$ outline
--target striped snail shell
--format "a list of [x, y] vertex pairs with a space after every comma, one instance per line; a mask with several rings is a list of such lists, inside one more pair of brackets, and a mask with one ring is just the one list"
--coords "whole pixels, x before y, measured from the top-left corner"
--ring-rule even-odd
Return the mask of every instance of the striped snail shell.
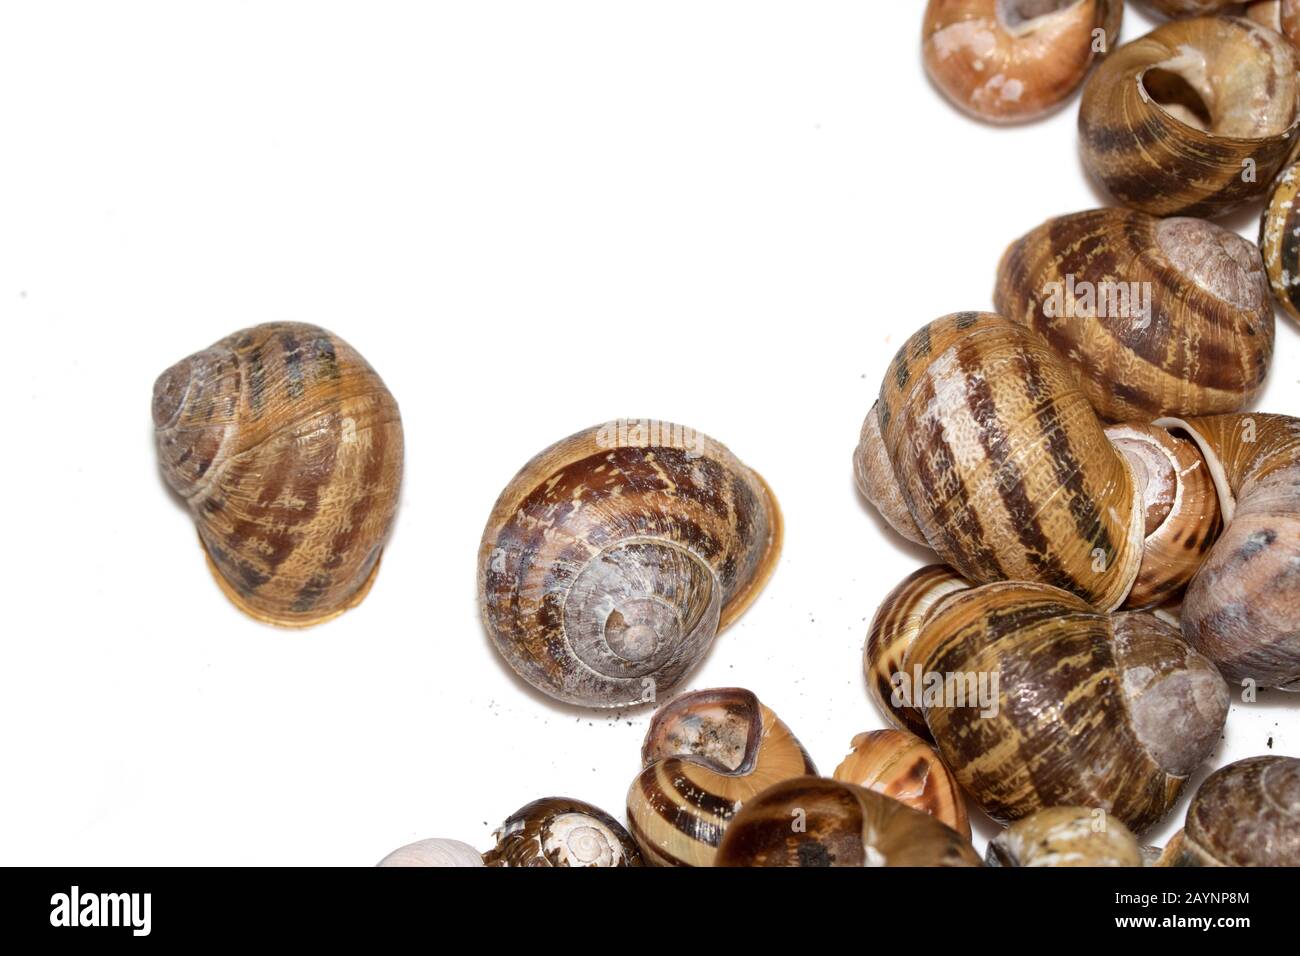
[[1102, 810], [1079, 807], [1055, 807], [1042, 810], [1015, 822], [989, 842], [985, 861], [991, 866], [1016, 867], [1140, 867], [1146, 865], [1143, 850], [1130, 830], [1118, 820], [1112, 819]]
[[1263, 195], [1295, 146], [1300, 116], [1300, 57], [1283, 36], [1250, 20], [1221, 16], [1172, 21], [1114, 51], [1089, 78], [1085, 85], [1079, 120], [1083, 161], [1089, 171], [1120, 203], [1157, 216], [1180, 215], [1216, 217]]
[[640, 853], [628, 833], [616, 819], [593, 805], [569, 798], [551, 797], [533, 801], [513, 813], [493, 834], [497, 844], [483, 855], [484, 864], [491, 867], [634, 867], [641, 865]]
[[1246, 6], [1246, 17], [1283, 34], [1293, 45], [1300, 45], [1300, 0], [1258, 0]]
[[485, 865], [481, 854], [471, 846], [459, 841], [447, 839], [426, 839], [406, 845], [395, 850], [378, 863], [377, 867], [481, 867]]
[[1228, 689], [1211, 662], [1187, 646], [1172, 628], [1143, 611], [1106, 615], [1059, 588], [1006, 581], [952, 593], [932, 609], [905, 658], [904, 671], [923, 675], [922, 685], [912, 688], [944, 762], [969, 794], [996, 821], [1017, 820], [1051, 805], [1101, 808], [1138, 833], [1160, 820], [1170, 809], [1185, 782], [1218, 743], [1229, 705]]
[[1170, 842], [1158, 866], [1300, 866], [1300, 759], [1273, 755], [1245, 759], [1220, 768], [1200, 785], [1189, 807], [1184, 829]]
[[1065, 363], [1097, 412], [1111, 421], [1143, 420], [1170, 414], [1215, 414], [1247, 408], [1262, 388], [1274, 350], [1274, 319], [1265, 272], [1256, 245], [1211, 222], [1187, 218], [1157, 219], [1136, 211], [1110, 208], [1053, 218], [1010, 245], [1001, 261], [995, 294], [997, 312], [1038, 332]]
[[971, 833], [966, 807], [958, 784], [937, 753], [924, 740], [904, 730], [888, 729], [861, 733], [854, 737], [851, 751], [834, 771], [832, 778], [882, 794], [929, 815], [950, 827], [969, 841]]
[[928, 0], [923, 27], [923, 54], [926, 70], [939, 89], [958, 107], [980, 119], [1000, 123], [1024, 121], [1044, 114], [1062, 102], [1080, 85], [1096, 57], [1104, 55], [1118, 36], [1123, 8], [1123, 0]]
[[307, 626], [327, 620], [360, 603], [370, 588], [397, 507], [403, 460], [403, 432], [397, 404], [379, 376], [354, 349], [328, 331], [307, 324], [271, 323], [240, 331], [173, 365], [155, 382], [152, 408], [160, 467], [169, 485], [187, 502], [218, 584], [237, 607], [261, 621], [286, 626]]
[[654, 865], [710, 866], [727, 827], [741, 805], [772, 784], [792, 777], [817, 773], [811, 759], [786, 725], [749, 690], [725, 688], [685, 693], [661, 708], [652, 719], [642, 750], [643, 769], [629, 789], [627, 800], [628, 825], [647, 862]]
[[703, 656], [716, 636], [748, 608], [772, 572], [781, 547], [781, 518], [776, 502], [763, 480], [719, 443], [693, 430], [665, 423], [613, 422], [582, 431], [547, 448], [525, 465], [498, 498], [484, 531], [479, 553], [479, 599], [486, 630], [503, 658], [529, 684], [559, 700], [597, 708], [643, 704], [672, 689]]
[[1242, 0], [1148, 0], [1149, 4], [1167, 16], [1173, 18], [1179, 18], [1201, 16], [1239, 5]]
[[1199, 446], [1214, 481], [1225, 527], [1189, 585], [1181, 609], [1182, 634], [1194, 647], [1211, 659], [1230, 682], [1252, 681], [1260, 686], [1300, 692], [1300, 418], [1262, 413], [1190, 419], [1162, 419], [1155, 424], [1184, 431]]
[[1268, 281], [1275, 299], [1292, 319], [1300, 321], [1300, 201], [1300, 162], [1289, 166], [1281, 173], [1274, 184], [1261, 220], [1259, 244]]
[[715, 866], [734, 867], [875, 867], [898, 866], [950, 867], [981, 866], [979, 858], [967, 839], [930, 816], [889, 797], [849, 783], [804, 775], [774, 785], [745, 804], [728, 828], [717, 854]]

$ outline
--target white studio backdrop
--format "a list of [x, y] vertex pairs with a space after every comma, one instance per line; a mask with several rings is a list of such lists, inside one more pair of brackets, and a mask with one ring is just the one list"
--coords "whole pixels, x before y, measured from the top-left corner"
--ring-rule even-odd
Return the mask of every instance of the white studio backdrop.
[[[683, 687], [748, 686], [782, 717], [829, 774], [858, 732], [885, 725], [866, 696], [859, 660], [869, 619], [886, 590], [930, 557], [889, 532], [853, 488], [849, 455], [890, 356], [916, 327], [949, 311], [990, 308], [995, 267], [1006, 244], [1050, 216], [1103, 204], [1076, 158], [1076, 98], [1045, 122], [999, 130], [961, 117], [929, 85], [919, 63], [922, 2], [523, 2], [470, 3], [52, 3], [6, 5], [0, 24], [0, 292], [4, 336], [4, 654], [0, 674], [0, 862], [54, 864], [371, 864], [403, 842], [438, 835], [489, 847], [491, 829], [520, 805], [547, 794], [584, 798], [621, 817], [649, 715], [588, 712], [553, 704], [515, 679], [491, 650], [476, 613], [475, 560], [481, 529], [499, 489], [534, 452], [580, 428], [623, 415], [681, 421], [724, 441], [775, 488], [786, 517], [785, 555], [765, 592]], [[164, 487], [153, 454], [149, 400], [154, 377], [172, 362], [243, 326], [274, 320], [314, 321], [353, 343], [379, 371], [401, 404], [408, 451], [402, 505], [375, 589], [359, 610], [307, 632], [275, 630], [241, 616], [211, 581], [189, 519]], [[1275, 693], [1233, 708], [1216, 764], [1263, 752], [1300, 754], [1300, 704]], [[1300, 413], [1298, 330], [1280, 316], [1276, 359], [1261, 409]], [[1130, 4], [1122, 39], [1143, 34], [1153, 21]], [[1187, 799], [1150, 839], [1160, 843], [1179, 826]], [[1228, 221], [1254, 239], [1255, 212]]]

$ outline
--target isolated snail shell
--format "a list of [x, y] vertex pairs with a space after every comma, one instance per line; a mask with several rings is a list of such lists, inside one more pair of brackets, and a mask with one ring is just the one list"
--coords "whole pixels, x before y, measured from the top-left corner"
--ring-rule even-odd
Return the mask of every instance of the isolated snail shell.
[[685, 693], [661, 708], [652, 719], [642, 750], [643, 769], [629, 789], [627, 801], [628, 825], [647, 862], [654, 865], [711, 866], [721, 838], [740, 806], [772, 784], [792, 777], [817, 773], [810, 757], [783, 722], [751, 692], [734, 687]]
[[1055, 807], [1042, 810], [1013, 823], [1003, 832], [989, 842], [985, 861], [991, 866], [1016, 867], [1140, 867], [1146, 865], [1143, 850], [1132, 833], [1118, 820], [1110, 818], [1104, 811], [1080, 807]]
[[995, 295], [996, 311], [1040, 334], [1066, 365], [1098, 413], [1111, 421], [1147, 420], [1164, 415], [1229, 413], [1247, 407], [1260, 392], [1269, 369], [1274, 343], [1274, 319], [1265, 272], [1256, 245], [1217, 225], [1200, 219], [1178, 218], [1160, 220], [1138, 212], [1112, 207], [1051, 219], [1012, 244], [1001, 259]]
[[1162, 818], [1172, 806], [1187, 778], [1217, 746], [1229, 705], [1228, 689], [1210, 661], [1186, 645], [1172, 628], [1142, 611], [1105, 615], [1066, 591], [1042, 585], [1006, 582], [955, 592], [934, 607], [905, 657], [904, 670], [925, 674], [926, 687], [913, 689], [941, 756], [966, 791], [997, 821], [1017, 820], [1052, 805], [1102, 808], [1138, 834]]
[[261, 621], [286, 626], [305, 626], [325, 621], [360, 603], [371, 586], [397, 506], [403, 460], [403, 434], [397, 404], [376, 372], [344, 341], [317, 326], [293, 323], [271, 323], [240, 331], [170, 367], [155, 382], [152, 407], [157, 448], [163, 476], [189, 507], [218, 583], [237, 607]]
[[966, 807], [958, 784], [939, 756], [924, 740], [904, 730], [889, 729], [861, 733], [854, 737], [851, 751], [834, 771], [833, 778], [888, 796], [937, 819], [970, 840], [971, 832]]
[[617, 820], [597, 807], [581, 801], [559, 797], [551, 797], [533, 801], [513, 813], [493, 834], [497, 845], [483, 854], [484, 864], [493, 867], [632, 867], [641, 865], [640, 853], [628, 833]]
[[1118, 36], [1123, 8], [1122, 0], [928, 0], [923, 29], [923, 53], [926, 70], [939, 89], [957, 106], [982, 120], [1003, 123], [1028, 120], [1049, 112], [1080, 85], [1095, 58], [1106, 53]]
[[1300, 418], [1259, 413], [1190, 419], [1161, 419], [1155, 424], [1183, 431], [1198, 444], [1214, 480], [1225, 527], [1189, 585], [1181, 609], [1182, 632], [1187, 641], [1212, 660], [1231, 683], [1251, 681], [1260, 686], [1300, 692]]
[[1220, 768], [1200, 785], [1189, 807], [1184, 829], [1170, 842], [1159, 866], [1300, 866], [1300, 759], [1271, 755], [1245, 759]]
[[445, 839], [426, 839], [400, 847], [389, 854], [376, 865], [380, 867], [481, 867], [485, 865], [481, 854], [471, 846], [460, 841]]
[[745, 804], [733, 820], [719, 848], [715, 865], [726, 867], [875, 867], [898, 866], [957, 867], [982, 865], [968, 840], [932, 817], [884, 795], [847, 783], [807, 775], [778, 783]]
[[1247, 17], [1282, 34], [1294, 45], [1300, 45], [1300, 0], [1258, 0], [1247, 5], [1246, 12]]
[[1259, 242], [1268, 281], [1276, 301], [1290, 317], [1300, 322], [1300, 203], [1296, 202], [1300, 194], [1300, 164], [1291, 164], [1281, 173], [1274, 185], [1262, 218]]
[[1291, 44], [1277, 33], [1250, 20], [1218, 16], [1173, 21], [1114, 51], [1086, 81], [1079, 119], [1083, 162], [1088, 170], [1121, 204], [1158, 216], [1181, 215], [1216, 217], [1263, 195], [1295, 146], [1300, 114], [1300, 59]]

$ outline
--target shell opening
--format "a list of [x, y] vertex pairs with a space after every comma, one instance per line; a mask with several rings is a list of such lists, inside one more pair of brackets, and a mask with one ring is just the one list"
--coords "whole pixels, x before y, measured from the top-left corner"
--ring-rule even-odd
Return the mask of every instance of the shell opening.
[[1198, 130], [1209, 131], [1214, 123], [1210, 108], [1201, 94], [1189, 79], [1176, 69], [1157, 67], [1145, 72], [1138, 80], [1149, 98], [1177, 120]]
[[997, 17], [1007, 30], [1013, 32], [1024, 30], [1027, 26], [1032, 26], [1031, 21], [1063, 11], [1078, 4], [1082, 0], [997, 0]]
[[739, 689], [724, 689], [683, 695], [663, 707], [654, 717], [643, 747], [643, 764], [647, 765], [668, 757], [677, 757], [695, 761], [727, 773], [746, 773], [756, 758], [762, 723], [761, 710], [757, 699], [751, 692]]

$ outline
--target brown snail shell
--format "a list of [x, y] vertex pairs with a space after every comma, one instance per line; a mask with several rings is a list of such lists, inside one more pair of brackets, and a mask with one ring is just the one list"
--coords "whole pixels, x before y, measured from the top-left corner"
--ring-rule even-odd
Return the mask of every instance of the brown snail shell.
[[1146, 0], [1150, 5], [1169, 17], [1178, 18], [1199, 16], [1210, 14], [1240, 5], [1241, 0]]
[[908, 731], [925, 741], [931, 740], [929, 730], [920, 711], [904, 704], [897, 693], [896, 680], [902, 669], [905, 655], [933, 605], [948, 594], [969, 588], [971, 584], [946, 565], [931, 565], [922, 568], [907, 577], [886, 596], [872, 619], [864, 652], [863, 668], [869, 693], [881, 712], [899, 729]]
[[915, 693], [941, 756], [968, 794], [996, 821], [1017, 820], [1050, 806], [1080, 806], [1103, 809], [1138, 834], [1161, 819], [1172, 806], [1187, 778], [1217, 746], [1229, 705], [1228, 689], [1210, 661], [1186, 645], [1172, 628], [1146, 613], [1132, 612], [1111, 615], [1096, 611], [1075, 595], [1045, 585], [1005, 582], [956, 592], [934, 607], [905, 657], [905, 670], [926, 675]]
[[851, 751], [834, 771], [833, 778], [888, 796], [937, 819], [969, 840], [971, 836], [970, 824], [960, 787], [935, 750], [919, 737], [904, 730], [889, 729], [861, 733], [854, 737]]
[[562, 701], [596, 707], [618, 707], [648, 702], [672, 689], [706, 652], [716, 634], [727, 627], [754, 600], [774, 568], [781, 542], [781, 518], [776, 502], [763, 480], [719, 443], [682, 426], [615, 422], [582, 431], [549, 447], [530, 461], [500, 495], [485, 528], [479, 553], [479, 604], [487, 632], [506, 662], [532, 686]]
[[1300, 866], [1300, 759], [1273, 755], [1244, 759], [1219, 769], [1202, 783], [1189, 806], [1185, 828], [1170, 842], [1158, 866]]
[[240, 331], [170, 367], [155, 382], [152, 407], [157, 448], [163, 476], [189, 506], [216, 579], [235, 606], [261, 621], [286, 626], [307, 626], [325, 621], [360, 603], [371, 586], [398, 503], [403, 460], [403, 433], [397, 404], [376, 372], [342, 339], [316, 326], [294, 323], [271, 323]]
[[727, 827], [741, 805], [772, 784], [792, 777], [817, 773], [810, 757], [785, 724], [751, 692], [734, 687], [685, 693], [661, 708], [652, 719], [642, 750], [643, 769], [629, 789], [627, 800], [628, 825], [647, 862], [654, 865], [710, 866]]
[[1113, 421], [1146, 420], [1169, 414], [1217, 414], [1245, 409], [1262, 390], [1274, 347], [1274, 316], [1259, 250], [1251, 242], [1211, 222], [1187, 218], [1157, 219], [1139, 212], [1112, 207], [1051, 219], [1012, 244], [1001, 259], [995, 295], [997, 312], [1039, 333], [1063, 361], [1100, 416]]
[[989, 842], [985, 861], [991, 866], [1022, 867], [1140, 867], [1145, 865], [1143, 850], [1132, 833], [1120, 820], [1111, 819], [1104, 811], [1080, 807], [1055, 807], [1041, 810], [1012, 824], [1002, 833]]
[[958, 107], [980, 119], [1000, 123], [1019, 122], [1040, 116], [1061, 103], [1080, 85], [1096, 57], [1104, 56], [1118, 36], [1123, 8], [1122, 0], [928, 0], [923, 27], [923, 54], [926, 70], [939, 89]]
[[982, 865], [968, 840], [932, 817], [884, 795], [844, 782], [806, 775], [775, 784], [745, 804], [732, 821], [718, 851], [715, 865], [727, 867], [874, 867], [897, 866], [958, 867]]
[[485, 865], [495, 867], [634, 867], [641, 865], [641, 857], [635, 843], [620, 823], [607, 813], [588, 803], [567, 798], [551, 797], [533, 801], [512, 814], [494, 834], [496, 845], [482, 855]]
[[1300, 524], [1300, 418], [1259, 413], [1190, 419], [1162, 419], [1155, 424], [1184, 431], [1199, 446], [1214, 480], [1225, 527], [1189, 585], [1181, 609], [1182, 633], [1189, 643], [1212, 660], [1230, 682], [1252, 681], [1259, 686], [1300, 692]]
[[419, 867], [481, 867], [485, 865], [481, 854], [471, 846], [459, 841], [447, 839], [426, 839], [406, 845], [395, 850], [378, 863], [378, 867], [398, 867], [402, 868]]
[[1079, 118], [1082, 154], [1085, 167], [1120, 203], [1156, 216], [1183, 215], [1215, 217], [1263, 196], [1295, 146], [1300, 116], [1300, 59], [1292, 45], [1275, 32], [1247, 19], [1218, 16], [1173, 21], [1114, 51], [1086, 81]]
[[1246, 9], [1247, 17], [1282, 34], [1294, 45], [1300, 45], [1300, 0], [1259, 0], [1248, 5]]
[[1259, 244], [1267, 277], [1275, 300], [1291, 318], [1300, 321], [1300, 203], [1296, 202], [1300, 194], [1300, 164], [1292, 164], [1281, 173], [1274, 184], [1261, 220]]

